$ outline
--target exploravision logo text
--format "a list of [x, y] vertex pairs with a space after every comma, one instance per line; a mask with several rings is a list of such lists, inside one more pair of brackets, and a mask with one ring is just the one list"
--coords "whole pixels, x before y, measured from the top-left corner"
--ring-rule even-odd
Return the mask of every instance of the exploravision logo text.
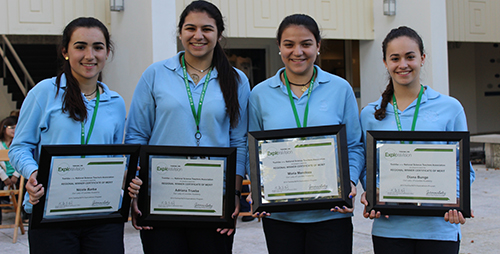
[[386, 149], [384, 153], [384, 157], [388, 160], [393, 160], [398, 157], [412, 157], [412, 153], [411, 155], [410, 151], [395, 151], [391, 149]]

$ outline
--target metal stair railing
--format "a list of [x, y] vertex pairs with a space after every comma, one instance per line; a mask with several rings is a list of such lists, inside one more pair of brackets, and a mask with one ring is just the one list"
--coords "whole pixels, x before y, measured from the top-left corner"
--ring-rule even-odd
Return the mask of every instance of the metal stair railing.
[[[27, 70], [19, 57], [17, 53], [8, 39], [5, 35], [1, 35], [3, 47], [0, 47], [0, 55], [2, 58], [4, 63], [9, 70], [24, 96], [26, 96], [28, 90], [36, 85], [35, 84], [31, 76]], [[14, 60], [16, 61], [24, 75], [24, 82], [21, 82], [21, 80], [7, 57], [6, 53], [5, 44], [13, 56]]]

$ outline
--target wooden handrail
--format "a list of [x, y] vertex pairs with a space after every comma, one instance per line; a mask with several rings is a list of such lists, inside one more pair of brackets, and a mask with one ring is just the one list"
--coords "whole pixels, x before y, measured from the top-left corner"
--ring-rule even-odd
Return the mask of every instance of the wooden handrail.
[[1, 35], [2, 39], [5, 44], [9, 49], [24, 75], [27, 81], [29, 86], [25, 85], [23, 85], [23, 83], [15, 71], [6, 55], [6, 51], [5, 53], [0, 47], [0, 53], [4, 61], [11, 73], [19, 87], [25, 97], [29, 88], [36, 86], [31, 76], [18, 55], [14, 48], [8, 39], [5, 35]]
[[6, 55], [2, 49], [0, 47], [0, 54], [11, 73], [14, 79], [15, 80], [24, 96], [26, 96], [26, 90], [18, 76], [10, 62], [7, 58]]
[[27, 80], [30, 85], [30, 87], [34, 87], [35, 85], [35, 84], [31, 76], [21, 60], [17, 53], [8, 39], [5, 35], [2, 35], [2, 37], [5, 42], [7, 46], [11, 52], [15, 60], [16, 60], [24, 74], [27, 79]]

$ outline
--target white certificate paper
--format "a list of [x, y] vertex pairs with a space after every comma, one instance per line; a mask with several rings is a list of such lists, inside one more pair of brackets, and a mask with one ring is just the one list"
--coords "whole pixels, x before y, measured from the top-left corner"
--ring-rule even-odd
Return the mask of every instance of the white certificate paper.
[[306, 140], [302, 140], [298, 138], [294, 141], [286, 142], [274, 142], [261, 144], [260, 164], [262, 183], [264, 187], [263, 192], [265, 200], [291, 199], [302, 198], [320, 198], [338, 195], [337, 160], [334, 138], [330, 138]]
[[126, 170], [126, 157], [104, 158], [57, 158], [53, 159], [49, 182], [50, 186], [47, 194], [45, 212], [45, 216], [72, 215], [93, 213], [112, 212], [119, 210], [121, 203], [123, 181]]
[[379, 151], [379, 202], [386, 202], [413, 203], [428, 203], [455, 204], [457, 201], [457, 172], [456, 145], [416, 144], [383, 144], [378, 147]]
[[223, 216], [223, 196], [224, 160], [179, 159], [167, 158], [153, 158], [151, 162], [151, 200], [150, 213], [161, 215], [190, 215], [213, 216]]

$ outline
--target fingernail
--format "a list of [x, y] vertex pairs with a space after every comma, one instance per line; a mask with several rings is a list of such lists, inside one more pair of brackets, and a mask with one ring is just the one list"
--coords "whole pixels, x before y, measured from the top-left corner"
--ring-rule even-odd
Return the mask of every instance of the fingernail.
[[252, 201], [249, 201], [249, 204], [252, 204]]
[[257, 216], [261, 214], [259, 213], [258, 211], [256, 214]]
[[352, 195], [349, 195], [349, 199], [352, 199]]
[[347, 209], [347, 207], [345, 206], [343, 206], [343, 209]]

